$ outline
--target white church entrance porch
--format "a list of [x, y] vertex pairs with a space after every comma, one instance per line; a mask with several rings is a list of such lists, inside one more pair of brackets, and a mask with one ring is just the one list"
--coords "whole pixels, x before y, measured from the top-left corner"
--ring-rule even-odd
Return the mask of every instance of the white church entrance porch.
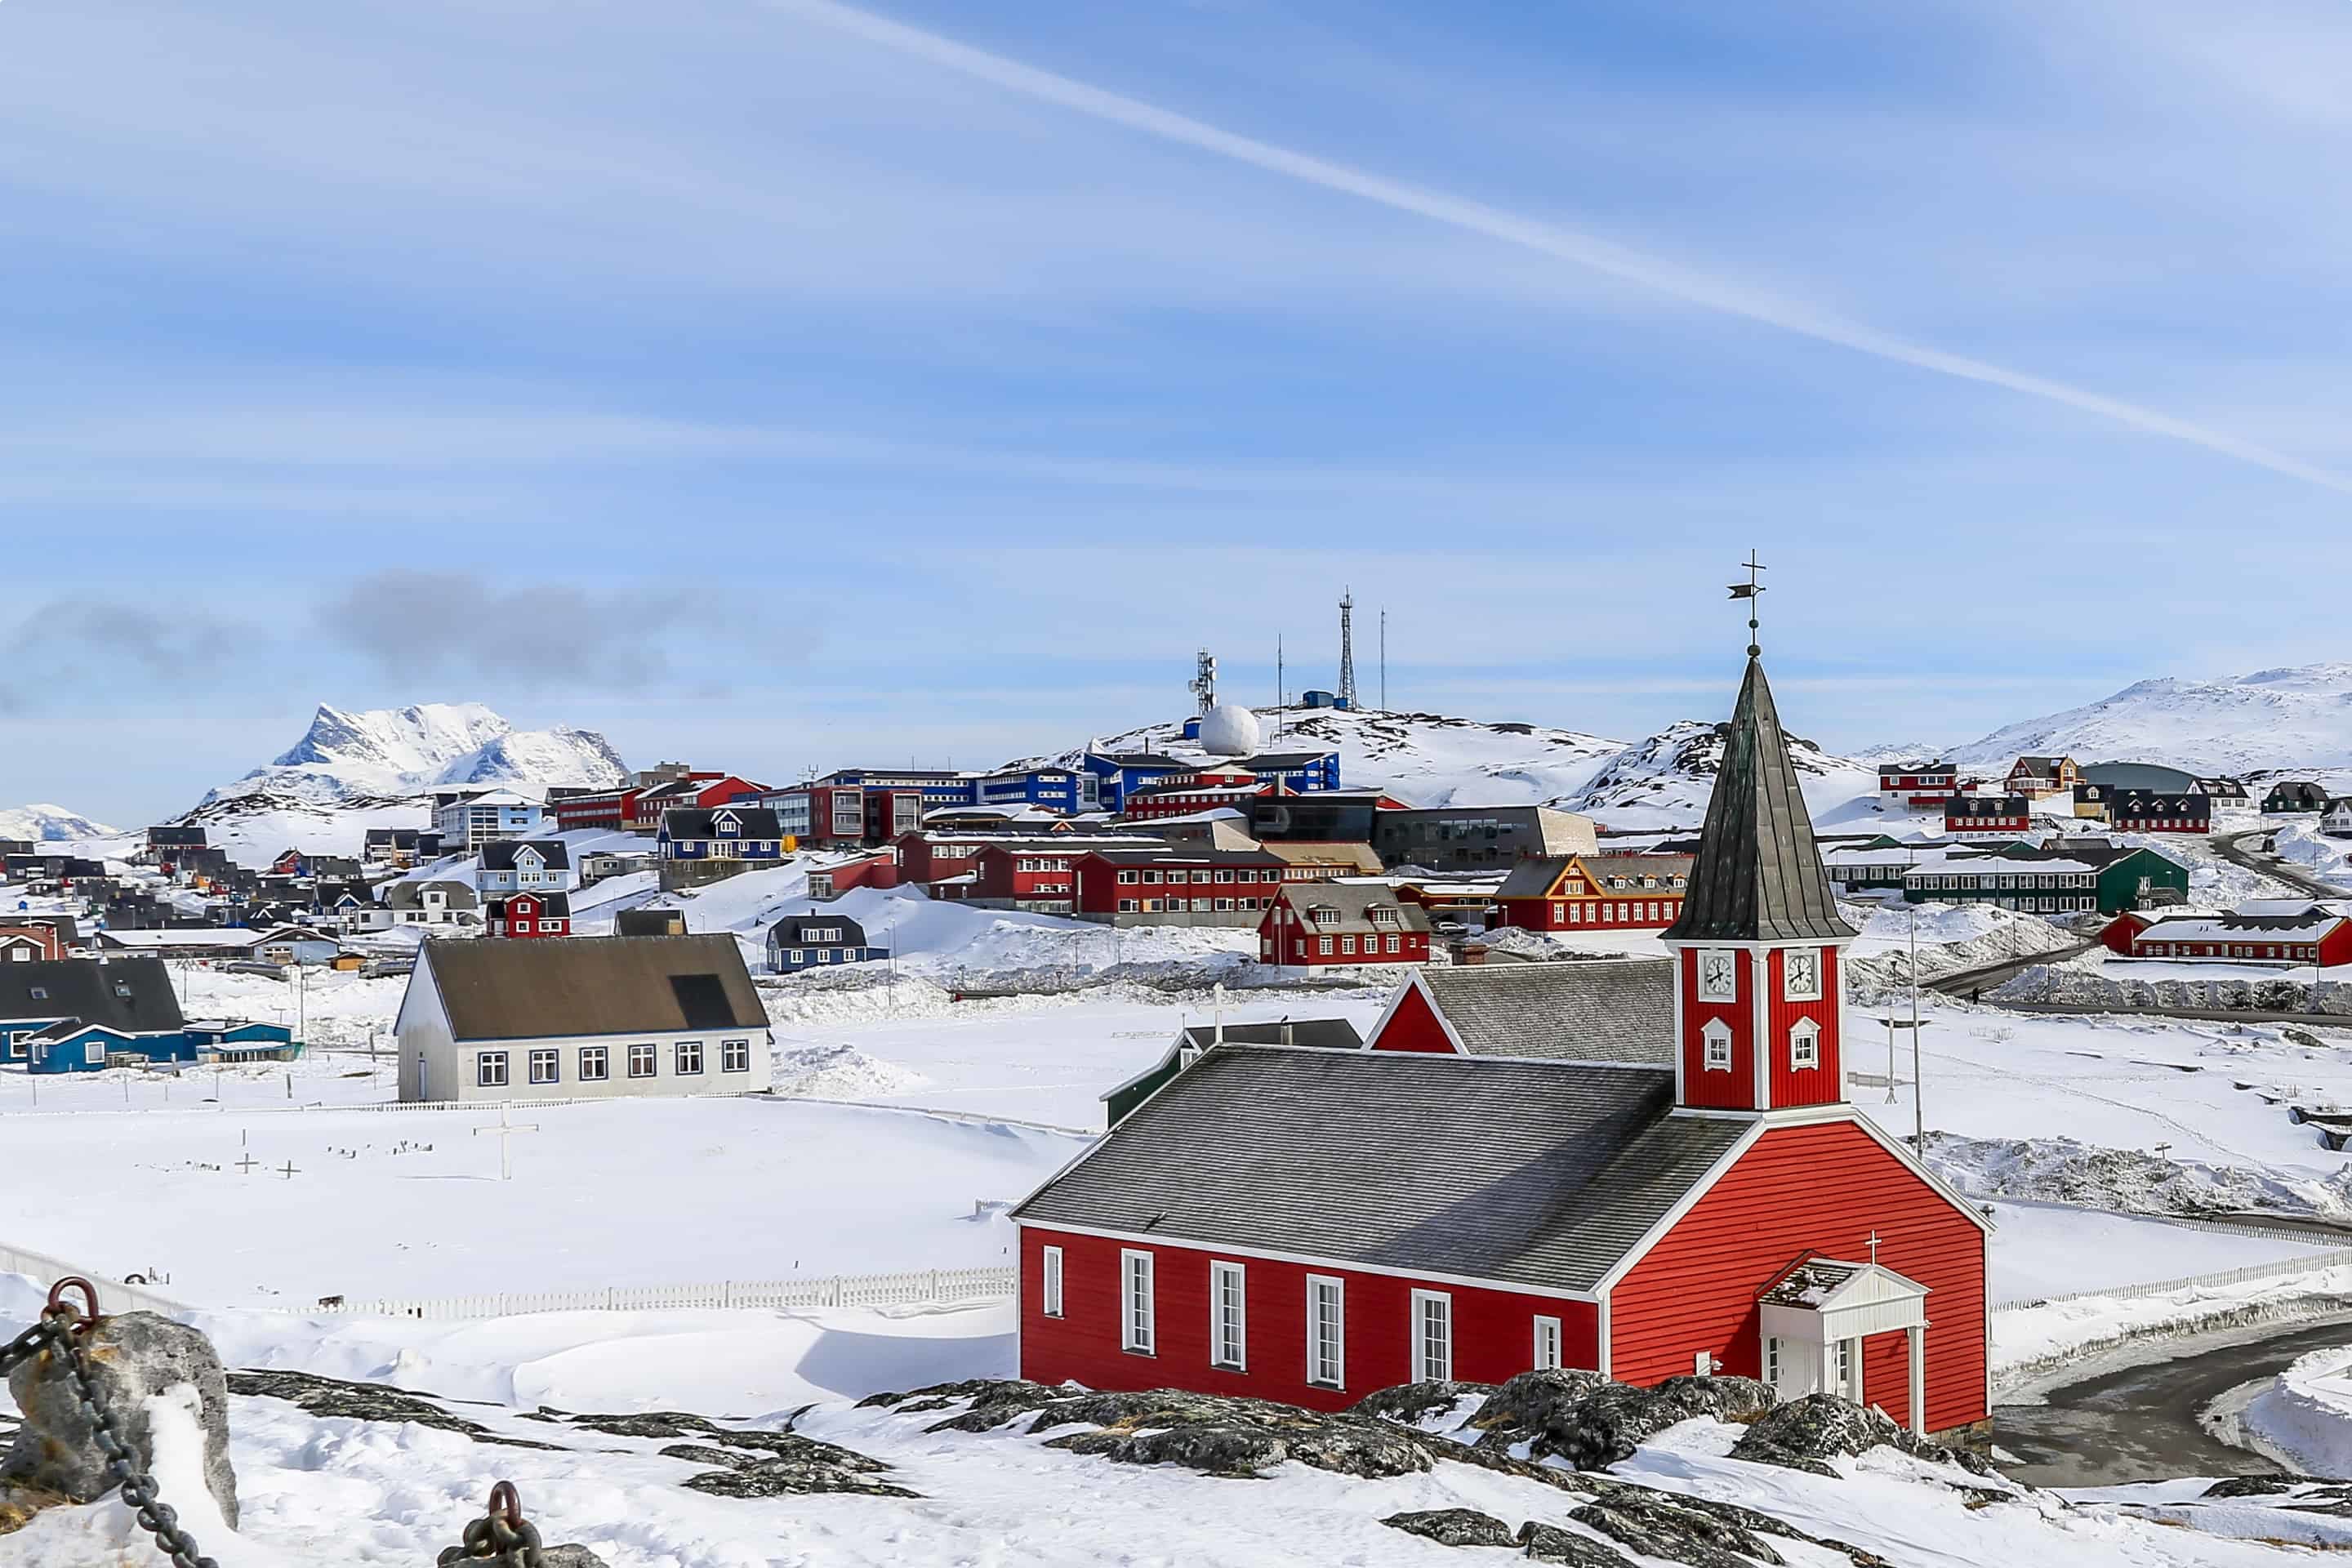
[[1807, 1256], [1780, 1274], [1759, 1293], [1762, 1375], [1783, 1401], [1824, 1392], [1865, 1405], [1891, 1406], [1893, 1390], [1864, 1387], [1864, 1341], [1873, 1335], [1901, 1331], [1906, 1337], [1907, 1385], [1902, 1400], [1905, 1424], [1916, 1434], [1925, 1436], [1924, 1347], [1926, 1288], [1875, 1263], [1845, 1262]]

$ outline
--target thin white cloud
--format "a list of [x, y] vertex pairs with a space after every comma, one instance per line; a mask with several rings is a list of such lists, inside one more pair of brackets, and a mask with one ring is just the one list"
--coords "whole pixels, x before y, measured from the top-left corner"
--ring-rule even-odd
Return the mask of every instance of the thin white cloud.
[[2352, 495], [2352, 479], [2241, 437], [2069, 384], [1912, 341], [1591, 236], [1479, 202], [1397, 181], [1235, 132], [831, 0], [763, 0], [770, 7], [1024, 96], [1150, 136], [1549, 256], [1686, 303], [1940, 374], [2006, 389], [2225, 456], [2331, 490]]

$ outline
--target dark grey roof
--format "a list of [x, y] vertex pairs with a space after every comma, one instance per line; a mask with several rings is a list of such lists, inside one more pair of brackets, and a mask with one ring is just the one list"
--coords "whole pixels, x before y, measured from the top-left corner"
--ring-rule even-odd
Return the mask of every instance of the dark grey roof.
[[1318, 751], [1267, 752], [1244, 758], [1226, 765], [1251, 772], [1269, 772], [1294, 771], [1319, 763], [1334, 753], [1327, 749]]
[[730, 814], [737, 819], [737, 830], [730, 837], [747, 840], [775, 840], [782, 837], [779, 817], [772, 808], [724, 805], [713, 808], [674, 808], [662, 813], [661, 834], [667, 838], [694, 840], [713, 839], [720, 837], [714, 825], [716, 817]]
[[2000, 796], [1954, 796], [1946, 801], [1947, 817], [2008, 816], [2028, 815], [2032, 805], [2023, 795]]
[[1164, 754], [1147, 752], [1122, 753], [1091, 752], [1091, 756], [1124, 768], [1164, 768], [1191, 769], [1197, 765]]
[[207, 845], [206, 829], [200, 826], [158, 825], [147, 829], [147, 843], [151, 847], [200, 847]]
[[[769, 942], [785, 946], [830, 946], [864, 947], [867, 943], [861, 923], [845, 917], [812, 913], [784, 916], [769, 928]], [[814, 931], [834, 931], [839, 934], [821, 942], [811, 940], [806, 934]]]
[[[1222, 1027], [1225, 1044], [1286, 1045], [1306, 1048], [1360, 1049], [1364, 1042], [1351, 1023], [1342, 1017], [1225, 1023]], [[1188, 1025], [1181, 1032], [1181, 1044], [1206, 1049], [1215, 1043], [1218, 1031], [1216, 1024]]]
[[[1303, 930], [1319, 934], [1353, 933], [1364, 931], [1428, 931], [1431, 928], [1426, 910], [1418, 904], [1401, 902], [1394, 889], [1381, 884], [1346, 884], [1334, 882], [1292, 883], [1280, 894], [1307, 923]], [[1393, 924], [1373, 922], [1370, 912], [1376, 908], [1399, 911], [1399, 920]], [[1339, 917], [1335, 922], [1314, 923], [1310, 911], [1319, 907], [1336, 910]]]
[[2169, 816], [2210, 815], [2212, 796], [2194, 793], [2171, 795], [2130, 792], [2124, 799], [2110, 805], [2111, 810], [2127, 817], [2149, 815]]
[[541, 939], [534, 941], [432, 940], [424, 944], [420, 974], [429, 968], [447, 1012], [455, 1038], [463, 1040], [661, 1034], [698, 1028], [765, 1030], [768, 1022], [734, 938], [719, 934], [680, 936]]
[[1337, 1262], [1581, 1292], [1593, 1287], [1749, 1127], [1745, 1120], [1670, 1115], [1671, 1072], [1393, 1052], [1314, 1050], [1234, 1045], [1208, 1052], [1109, 1132], [1096, 1150], [1017, 1208], [1019, 1218], [1164, 1237], [1177, 1242], [1267, 1248]]
[[537, 900], [541, 916], [568, 918], [572, 913], [568, 892], [557, 890], [524, 889], [518, 892], [503, 893], [487, 901], [485, 909], [494, 918], [506, 919], [506, 906], [513, 899], [528, 899]]
[[163, 961], [152, 956], [106, 960], [74, 959], [0, 963], [0, 1021], [74, 1018], [131, 1033], [171, 1031], [183, 1027], [183, 1016]]
[[2054, 779], [2060, 773], [2062, 764], [2072, 760], [2062, 755], [2056, 756], [2021, 755], [2012, 769], [2011, 777], [2021, 773], [2034, 777]]
[[2327, 798], [2326, 790], [2315, 782], [2297, 780], [2294, 781], [2278, 781], [2270, 787], [2266, 798], [2282, 798], [2308, 803], [2324, 803]]
[[1427, 969], [1419, 976], [1438, 1010], [1471, 1055], [1545, 1058], [1588, 1061], [1617, 1061], [1671, 1067], [1675, 1059], [1673, 1029], [1673, 961], [1646, 959], [1481, 965]]
[[688, 935], [685, 912], [677, 909], [639, 907], [618, 911], [615, 916], [614, 934], [621, 936]]
[[481, 865], [485, 870], [507, 871], [515, 869], [517, 853], [527, 847], [539, 853], [545, 867], [551, 869], [570, 869], [569, 846], [562, 840], [534, 839], [530, 840], [495, 840], [484, 845], [481, 851]]
[[1701, 844], [1678, 919], [1661, 934], [1666, 940], [1765, 941], [1793, 940], [1843, 941], [1857, 935], [1839, 916], [1773, 700], [1759, 660], [1751, 656], [1726, 735], [1722, 759], [1702, 829]]
[[2101, 784], [2110, 790], [2129, 789], [2177, 791], [2189, 789], [2195, 782], [2194, 775], [2183, 770], [2158, 763], [2126, 762], [2107, 762], [2084, 766], [2078, 771], [2083, 781]]

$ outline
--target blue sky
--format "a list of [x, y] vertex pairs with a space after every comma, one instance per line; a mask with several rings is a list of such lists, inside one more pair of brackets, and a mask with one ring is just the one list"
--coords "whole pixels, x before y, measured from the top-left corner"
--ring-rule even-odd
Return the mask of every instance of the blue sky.
[[1720, 586], [1751, 544], [1772, 564], [1766, 640], [1791, 726], [1832, 746], [1957, 740], [2156, 674], [2212, 674], [2336, 656], [2352, 503], [2352, 287], [2340, 174], [2352, 149], [2352, 13], [2336, 0], [2052, 0], [1402, 6], [1373, 3], [837, 6], [816, 0], [415, 0], [395, 6], [20, 0], [0, 11], [0, 489], [16, 657], [0, 707], [0, 801], [44, 799], [132, 823], [178, 807], [294, 741], [314, 706], [479, 699], [520, 721], [602, 728], [632, 758], [680, 754], [773, 775], [871, 759], [985, 763], [1177, 712], [1195, 646], [1220, 653], [1231, 691], [1270, 694], [1277, 632], [1297, 682], [1331, 679], [1339, 589], [1388, 614], [1394, 704], [1634, 736], [1728, 706], [1740, 635]]

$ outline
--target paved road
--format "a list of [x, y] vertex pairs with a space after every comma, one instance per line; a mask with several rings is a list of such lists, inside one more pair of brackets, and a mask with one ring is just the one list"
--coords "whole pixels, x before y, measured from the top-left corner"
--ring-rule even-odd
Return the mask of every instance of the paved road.
[[2275, 1373], [2311, 1351], [2352, 1345], [2352, 1315], [2315, 1323], [2299, 1323], [2257, 1340], [2093, 1376], [2050, 1391], [2046, 1405], [2001, 1405], [1995, 1413], [1996, 1443], [2021, 1459], [2001, 1468], [2021, 1479], [2045, 1486], [2101, 1486], [2174, 1477], [2276, 1473], [2279, 1468], [2260, 1455], [2222, 1443], [2201, 1428], [2196, 1416], [2214, 1400], [2242, 1384]]
[[1993, 988], [2030, 966], [2058, 963], [2086, 952], [2098, 945], [2095, 938], [2081, 941], [2074, 945], [2007, 960], [1929, 979], [1924, 983], [1926, 989], [1953, 995], [1968, 996], [1979, 990]]
[[2274, 856], [2263, 855], [2248, 846], [2276, 830], [2266, 827], [2211, 836], [2210, 842], [2217, 853], [2233, 864], [2288, 884], [2318, 899], [2340, 899], [2352, 896], [2352, 892], [2320, 880]]

